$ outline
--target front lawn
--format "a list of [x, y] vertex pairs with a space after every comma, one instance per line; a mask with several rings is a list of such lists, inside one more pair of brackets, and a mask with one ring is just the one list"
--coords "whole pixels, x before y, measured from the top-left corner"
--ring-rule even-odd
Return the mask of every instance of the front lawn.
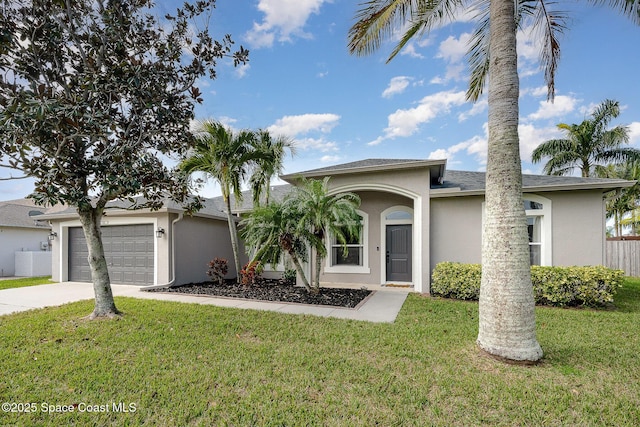
[[33, 286], [44, 284], [51, 284], [51, 276], [42, 276], [40, 277], [30, 277], [26, 278], [14, 279], [0, 280], [0, 290], [14, 288]]
[[477, 335], [477, 304], [410, 295], [394, 325], [125, 298], [117, 298], [117, 306], [126, 314], [120, 320], [87, 322], [80, 318], [93, 310], [91, 301], [0, 317], [0, 402], [12, 402], [0, 416], [1, 425], [123, 425], [188, 426], [232, 425], [407, 426], [532, 425], [631, 426], [640, 424], [640, 280], [627, 280], [617, 299], [618, 311], [537, 308], [538, 338], [546, 354], [543, 363], [530, 367], [507, 365], [479, 354], [474, 342]]

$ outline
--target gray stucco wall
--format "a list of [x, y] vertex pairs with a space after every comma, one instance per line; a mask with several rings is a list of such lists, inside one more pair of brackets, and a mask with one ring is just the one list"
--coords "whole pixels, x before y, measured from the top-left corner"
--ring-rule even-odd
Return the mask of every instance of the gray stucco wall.
[[[551, 201], [552, 265], [559, 266], [586, 265], [601, 265], [604, 261], [605, 217], [602, 191], [561, 191], [542, 193], [534, 193]], [[431, 198], [431, 270], [438, 262], [449, 261], [468, 263], [481, 263], [482, 219], [482, 210], [483, 196]]]
[[605, 221], [605, 213], [602, 191], [583, 191], [581, 192], [561, 192], [541, 194], [552, 201], [553, 209], [553, 264], [559, 266], [586, 265], [602, 265], [604, 261], [604, 246], [606, 238]]
[[437, 198], [431, 199], [430, 244], [431, 248], [430, 265], [432, 270], [438, 262], [449, 261], [467, 263], [481, 263], [482, 223], [482, 213], [484, 198], [483, 196]]
[[[235, 267], [228, 226], [226, 221], [192, 217], [186, 217], [176, 223], [174, 233], [176, 240], [175, 252], [176, 260], [176, 284], [182, 284], [202, 281], [211, 279], [207, 276], [208, 264], [213, 258], [227, 258], [229, 269], [227, 276], [229, 278], [236, 277]], [[241, 243], [240, 251], [241, 257], [241, 265], [245, 264], [248, 260], [243, 247]]]

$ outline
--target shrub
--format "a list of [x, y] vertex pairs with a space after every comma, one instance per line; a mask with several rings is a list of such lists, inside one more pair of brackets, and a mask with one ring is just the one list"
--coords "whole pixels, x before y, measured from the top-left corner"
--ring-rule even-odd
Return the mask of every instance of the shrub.
[[260, 281], [263, 268], [262, 264], [258, 261], [251, 261], [244, 266], [240, 272], [241, 278], [241, 282], [244, 287], [249, 287], [247, 286], [254, 285]]
[[211, 277], [215, 280], [221, 285], [228, 271], [228, 262], [226, 259], [217, 257], [213, 259], [213, 260], [209, 262], [209, 269], [206, 274]]
[[[534, 295], [536, 304], [555, 306], [579, 306], [600, 307], [612, 302], [617, 289], [622, 286], [624, 275], [623, 270], [613, 270], [602, 266], [586, 267], [558, 267], [532, 266], [532, 279]], [[481, 266], [477, 264], [467, 264], [447, 262], [437, 264], [432, 275], [431, 293], [435, 296], [466, 300], [478, 300], [481, 280]]]
[[480, 264], [466, 264], [449, 262], [438, 263], [432, 274], [431, 293], [432, 295], [455, 299], [468, 300], [478, 300], [480, 287], [481, 273], [481, 268]]
[[286, 285], [291, 285], [291, 286], [295, 285], [296, 281], [297, 274], [295, 269], [285, 269], [282, 276], [282, 283]]
[[611, 269], [601, 266], [575, 267], [550, 267], [532, 266], [532, 279], [536, 303], [555, 306], [581, 306], [600, 307], [613, 302], [613, 298], [618, 288], [622, 286], [624, 271]]

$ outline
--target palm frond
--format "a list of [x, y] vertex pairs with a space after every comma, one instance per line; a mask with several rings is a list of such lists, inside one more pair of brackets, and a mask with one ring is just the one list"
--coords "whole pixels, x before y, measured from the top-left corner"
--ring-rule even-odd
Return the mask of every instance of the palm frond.
[[568, 17], [566, 12], [556, 10], [552, 10], [552, 6], [558, 3], [552, 1], [536, 0], [536, 12], [534, 16], [534, 28], [538, 29], [542, 34], [540, 38], [542, 40], [539, 58], [541, 67], [544, 71], [545, 81], [547, 85], [547, 99], [553, 101], [555, 94], [555, 77], [558, 64], [560, 57], [560, 48], [559, 37], [567, 27], [566, 24]]
[[561, 153], [568, 152], [574, 153], [574, 157], [578, 155], [575, 151], [575, 146], [570, 139], [553, 139], [545, 142], [541, 144], [533, 150], [532, 155], [532, 162], [535, 163], [541, 162], [543, 158], [548, 157], [553, 157]]
[[357, 11], [355, 17], [357, 21], [350, 29], [348, 33], [348, 48], [350, 53], [362, 56], [370, 54], [378, 50], [384, 40], [392, 37], [395, 31], [403, 25], [411, 15], [412, 8], [416, 0], [371, 0], [362, 4], [364, 7]]
[[483, 92], [489, 71], [490, 58], [489, 57], [489, 28], [490, 23], [489, 18], [489, 11], [486, 1], [480, 1], [475, 4], [478, 11], [476, 18], [478, 21], [478, 25], [475, 30], [470, 41], [470, 46], [467, 52], [467, 56], [470, 73], [470, 82], [466, 94], [466, 99], [473, 102], [477, 101]]
[[634, 24], [640, 25], [640, 0], [589, 0], [593, 3], [597, 5], [608, 5], [617, 10], [618, 10], [631, 19]]

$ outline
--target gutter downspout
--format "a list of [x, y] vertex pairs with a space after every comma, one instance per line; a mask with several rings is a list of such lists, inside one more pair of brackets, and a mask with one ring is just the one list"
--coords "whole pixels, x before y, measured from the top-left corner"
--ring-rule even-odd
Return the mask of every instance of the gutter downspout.
[[175, 265], [176, 267], [175, 254], [175, 235], [174, 231], [176, 223], [183, 219], [185, 213], [180, 212], [177, 218], [171, 222], [171, 228], [170, 232], [171, 238], [171, 273], [172, 277], [170, 281], [166, 283], [162, 284], [153, 285], [139, 288], [142, 290], [161, 288], [171, 287], [175, 282], [176, 278]]

